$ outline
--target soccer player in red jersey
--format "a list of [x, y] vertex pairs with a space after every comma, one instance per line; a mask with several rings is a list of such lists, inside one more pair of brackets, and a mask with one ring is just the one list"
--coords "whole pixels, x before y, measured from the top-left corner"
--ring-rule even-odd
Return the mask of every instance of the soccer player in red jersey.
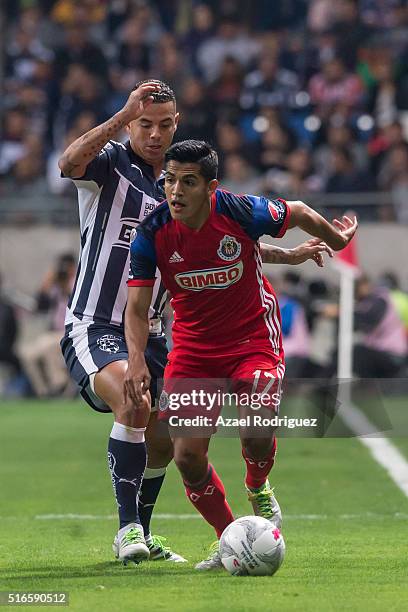
[[[148, 312], [156, 269], [160, 270], [164, 284], [171, 294], [174, 313], [173, 346], [165, 372], [165, 401], [174, 389], [173, 382], [185, 379], [228, 379], [234, 391], [266, 391], [275, 383], [279, 389], [285, 370], [278, 303], [272, 287], [262, 273], [259, 239], [263, 234], [281, 238], [288, 229], [296, 226], [325, 242], [336, 251], [344, 248], [356, 232], [357, 222], [346, 217], [331, 224], [304, 203], [246, 195], [237, 195], [218, 189], [217, 173], [218, 163], [217, 154], [207, 143], [189, 140], [173, 145], [166, 154], [165, 201], [138, 226], [136, 237], [131, 246], [131, 267], [125, 329], [129, 355], [129, 365], [124, 384], [124, 395], [139, 405], [149, 386], [150, 378], [144, 355], [148, 334]], [[178, 435], [175, 427], [171, 430], [174, 443], [174, 459], [181, 473], [189, 499], [216, 532], [218, 538], [234, 517], [227, 502], [222, 482], [207, 457], [210, 436], [190, 437]], [[275, 460], [276, 440], [273, 428], [264, 428], [261, 437], [249, 436], [245, 428], [241, 434], [242, 451], [246, 464], [246, 488], [255, 513], [271, 520], [279, 527], [281, 523], [281, 511], [267, 479]], [[197, 565], [197, 569], [212, 569], [222, 566], [216, 545], [207, 559]], [[169, 419], [170, 411], [164, 400], [162, 417]], [[207, 406], [203, 406], [201, 414], [205, 415]]]

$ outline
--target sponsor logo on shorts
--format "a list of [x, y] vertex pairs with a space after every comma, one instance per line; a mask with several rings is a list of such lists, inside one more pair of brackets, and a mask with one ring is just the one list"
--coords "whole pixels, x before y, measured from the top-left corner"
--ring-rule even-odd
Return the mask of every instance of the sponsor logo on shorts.
[[218, 256], [225, 261], [232, 261], [238, 258], [241, 252], [241, 245], [234, 236], [225, 235], [220, 242], [219, 247], [217, 251]]
[[105, 352], [116, 354], [120, 349], [120, 345], [117, 343], [122, 341], [122, 339], [110, 334], [106, 334], [98, 339], [97, 342], [99, 349]]
[[229, 266], [222, 267], [203, 270], [195, 270], [182, 273], [176, 274], [174, 278], [177, 283], [181, 288], [193, 291], [201, 291], [205, 289], [223, 289], [227, 288], [241, 279], [243, 272], [243, 262], [239, 261]]

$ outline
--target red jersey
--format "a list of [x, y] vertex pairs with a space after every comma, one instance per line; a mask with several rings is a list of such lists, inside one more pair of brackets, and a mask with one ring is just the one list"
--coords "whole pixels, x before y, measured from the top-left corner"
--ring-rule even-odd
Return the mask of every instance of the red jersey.
[[237, 195], [217, 189], [212, 197], [210, 216], [199, 230], [189, 228], [181, 222], [172, 219], [166, 200], [138, 226], [136, 236], [131, 246], [131, 260], [129, 286], [145, 286], [154, 284], [156, 268], [160, 270], [163, 283], [172, 296], [171, 304], [174, 311], [173, 336], [174, 350], [192, 354], [238, 354], [250, 344], [251, 349], [272, 349], [277, 356], [282, 354], [281, 322], [278, 304], [274, 291], [262, 272], [262, 264], [258, 240], [264, 233], [276, 237], [283, 236], [288, 226], [290, 210], [285, 201], [280, 199], [272, 201], [251, 195]]

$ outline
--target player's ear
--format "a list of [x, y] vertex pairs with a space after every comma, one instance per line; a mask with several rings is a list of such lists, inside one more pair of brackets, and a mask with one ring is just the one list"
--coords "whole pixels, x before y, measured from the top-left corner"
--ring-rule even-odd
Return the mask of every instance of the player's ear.
[[208, 187], [209, 192], [212, 193], [216, 190], [219, 184], [218, 180], [216, 179], [214, 179], [209, 182]]
[[175, 125], [175, 130], [177, 130], [178, 125], [180, 117], [180, 113], [178, 111], [175, 115], [174, 123]]

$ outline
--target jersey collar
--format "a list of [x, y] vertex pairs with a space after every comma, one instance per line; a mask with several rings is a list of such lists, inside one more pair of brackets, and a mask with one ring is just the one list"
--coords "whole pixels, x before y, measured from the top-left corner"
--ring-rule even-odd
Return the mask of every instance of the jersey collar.
[[156, 182], [156, 178], [154, 172], [153, 167], [145, 161], [145, 160], [135, 153], [131, 146], [130, 141], [127, 141], [125, 146], [128, 152], [129, 157], [131, 161], [139, 166], [144, 174], [149, 176], [153, 182]]

